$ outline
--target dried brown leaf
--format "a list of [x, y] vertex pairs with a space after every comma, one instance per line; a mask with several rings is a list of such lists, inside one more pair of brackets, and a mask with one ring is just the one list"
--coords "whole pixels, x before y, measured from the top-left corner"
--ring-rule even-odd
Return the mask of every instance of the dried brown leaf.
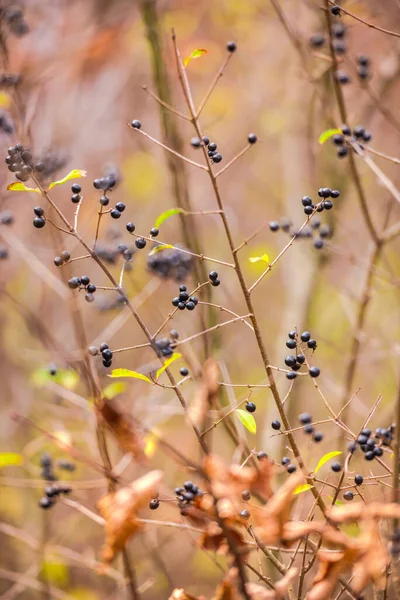
[[246, 589], [252, 600], [278, 600], [286, 594], [294, 579], [296, 579], [298, 575], [298, 569], [293, 567], [288, 570], [284, 577], [275, 583], [275, 590], [270, 590], [259, 584], [251, 583], [246, 583]]
[[169, 598], [168, 600], [205, 600], [204, 596], [200, 597], [196, 597], [186, 592], [185, 591], [184, 589], [180, 589], [176, 588], [172, 593]]
[[159, 487], [163, 477], [162, 471], [155, 470], [148, 473], [128, 486], [122, 488], [115, 492], [111, 492], [104, 495], [98, 502], [98, 508], [101, 515], [105, 520], [105, 543], [102, 548], [102, 559], [105, 564], [111, 563], [117, 553], [122, 550], [128, 539], [139, 529], [140, 524], [137, 518], [137, 511], [149, 502], [153, 497], [157, 496]]
[[189, 413], [190, 422], [198, 427], [201, 426], [205, 419], [209, 410], [212, 406], [219, 389], [218, 379], [219, 371], [218, 363], [212, 358], [208, 358], [204, 364], [203, 369], [203, 375], [195, 393], [194, 398], [190, 406]]
[[142, 436], [138, 429], [135, 419], [129, 415], [123, 413], [116, 404], [104, 400], [99, 410], [101, 415], [115, 437], [119, 445], [124, 452], [130, 452], [137, 461], [144, 462], [146, 458], [144, 451], [145, 444]]

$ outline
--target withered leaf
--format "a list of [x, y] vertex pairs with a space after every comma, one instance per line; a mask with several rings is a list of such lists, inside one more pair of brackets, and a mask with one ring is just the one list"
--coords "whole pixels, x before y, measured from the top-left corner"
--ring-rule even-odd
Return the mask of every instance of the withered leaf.
[[123, 413], [115, 402], [103, 401], [99, 409], [101, 415], [115, 437], [119, 445], [124, 452], [130, 452], [136, 460], [143, 462], [147, 459], [144, 450], [145, 446], [143, 437], [139, 431], [135, 419], [131, 416]]
[[101, 515], [105, 520], [105, 543], [102, 548], [102, 559], [105, 564], [111, 563], [117, 553], [122, 550], [129, 538], [139, 529], [140, 525], [137, 516], [137, 511], [144, 506], [153, 498], [157, 496], [160, 484], [163, 478], [162, 472], [158, 470], [154, 470], [141, 477], [128, 486], [122, 488], [115, 492], [111, 492], [104, 495], [98, 502], [98, 508]]
[[219, 389], [218, 379], [219, 369], [217, 361], [212, 358], [210, 358], [205, 361], [203, 368], [203, 372], [201, 380], [196, 390], [194, 398], [190, 406], [189, 413], [190, 422], [197, 426], [201, 426], [205, 419], [209, 410], [212, 406]]

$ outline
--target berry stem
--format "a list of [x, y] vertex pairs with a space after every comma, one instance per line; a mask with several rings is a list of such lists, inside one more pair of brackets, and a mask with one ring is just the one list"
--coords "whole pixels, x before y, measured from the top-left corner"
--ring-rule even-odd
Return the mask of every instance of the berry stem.
[[147, 85], [142, 85], [142, 89], [159, 104], [177, 116], [178, 116], [183, 119], [189, 121], [191, 121], [190, 117], [189, 117], [183, 113], [178, 110], [174, 108], [169, 104], [158, 97], [155, 93], [148, 89]]
[[242, 156], [252, 147], [252, 144], [248, 144], [233, 158], [218, 172], [217, 172], [215, 176], [216, 178], [218, 177], [226, 171], [230, 167]]
[[327, 10], [329, 13], [329, 5], [333, 6], [337, 6], [340, 8], [340, 12], [342, 12], [347, 15], [370, 28], [371, 28], [391, 36], [400, 38], [400, 33], [385, 29], [371, 23], [357, 16], [353, 13], [345, 9], [344, 9], [342, 5], [338, 6], [333, 0], [327, 0], [328, 7]]

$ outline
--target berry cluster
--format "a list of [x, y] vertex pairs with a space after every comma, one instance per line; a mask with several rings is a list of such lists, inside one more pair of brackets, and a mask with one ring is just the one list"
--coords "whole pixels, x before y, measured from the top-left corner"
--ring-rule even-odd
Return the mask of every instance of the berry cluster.
[[168, 357], [173, 354], [173, 349], [179, 336], [178, 330], [171, 330], [169, 336], [170, 334], [170, 338], [166, 337], [160, 338], [155, 341], [155, 345], [159, 356]]
[[190, 297], [187, 291], [187, 287], [185, 285], [181, 285], [179, 289], [179, 296], [173, 298], [172, 302], [173, 306], [177, 307], [180, 310], [184, 310], [185, 308], [191, 311], [195, 309], [195, 308], [198, 303], [198, 299], [195, 295]]
[[359, 79], [363, 81], [368, 79], [371, 77], [370, 70], [370, 59], [368, 56], [364, 55], [360, 55], [356, 57], [357, 65], [357, 74], [359, 78]]
[[117, 246], [117, 252], [120, 256], [121, 254], [125, 261], [130, 261], [132, 258], [134, 253], [134, 249], [129, 247], [125, 244], [122, 243]]
[[395, 428], [395, 424], [391, 424], [389, 428], [376, 428], [373, 433], [370, 428], [364, 428], [355, 441], [350, 443], [348, 447], [349, 452], [354, 453], [359, 446], [364, 455], [365, 460], [370, 461], [374, 460], [375, 457], [381, 457], [383, 454], [383, 446], [390, 446], [392, 442]]
[[323, 199], [319, 203], [314, 204], [312, 200], [309, 196], [304, 196], [301, 201], [304, 208], [304, 213], [308, 216], [312, 215], [314, 211], [318, 212], [322, 212], [324, 210], [331, 210], [333, 207], [333, 202], [329, 198], [337, 199], [340, 195], [340, 192], [337, 190], [333, 190], [329, 188], [320, 188], [318, 191], [318, 196]]
[[190, 255], [180, 251], [178, 248], [172, 248], [170, 249], [166, 249], [161, 252], [148, 256], [147, 263], [148, 269], [160, 277], [167, 279], [171, 279], [179, 282], [185, 280], [192, 270], [193, 268], [193, 257]]
[[178, 500], [178, 507], [182, 510], [189, 506], [193, 502], [196, 497], [200, 497], [204, 495], [204, 492], [201, 491], [198, 486], [191, 481], [186, 481], [183, 486], [175, 488], [175, 493]]
[[316, 249], [320, 249], [324, 247], [324, 239], [332, 237], [332, 230], [329, 224], [321, 224], [320, 219], [314, 217], [310, 224], [298, 230], [294, 229], [290, 220], [283, 218], [280, 222], [274, 221], [269, 222], [269, 227], [272, 232], [276, 232], [281, 230], [288, 234], [292, 237], [296, 236], [296, 239], [314, 239], [313, 244]]
[[209, 274], [209, 279], [211, 283], [212, 286], [216, 287], [220, 285], [220, 280], [216, 271], [211, 271]]
[[38, 206], [34, 208], [34, 212], [35, 216], [33, 222], [34, 227], [37, 228], [42, 228], [46, 225], [46, 220], [44, 214], [44, 210], [42, 207]]
[[[123, 202], [117, 202], [115, 206], [110, 212], [110, 216], [114, 219], [118, 219], [120, 218], [123, 211], [125, 210], [126, 206]], [[108, 205], [109, 201], [109, 200], [107, 196], [102, 196], [100, 200], [101, 204], [105, 207], [104, 201], [106, 200]]]
[[90, 346], [88, 349], [89, 354], [92, 356], [97, 356], [100, 351], [103, 361], [103, 366], [107, 368], [111, 367], [113, 354], [109, 347], [108, 343], [103, 342], [98, 349], [96, 346]]
[[[306, 358], [303, 352], [305, 348], [315, 350], [317, 346], [316, 340], [311, 338], [311, 334], [307, 331], [303, 332], [299, 337], [297, 331], [293, 330], [288, 333], [289, 338], [285, 345], [290, 349], [296, 350], [296, 356], [291, 355], [287, 355], [284, 360], [285, 364], [292, 370], [285, 375], [290, 380], [296, 379], [297, 372], [301, 369], [302, 365], [306, 362]], [[313, 378], [320, 376], [320, 369], [314, 366], [309, 368], [309, 375]], [[302, 343], [306, 344], [303, 350]]]
[[289, 457], [283, 457], [281, 461], [282, 466], [286, 467], [286, 470], [289, 474], [294, 473], [297, 469], [296, 465], [294, 465], [291, 461]]
[[34, 173], [43, 173], [45, 168], [43, 162], [34, 163], [31, 151], [19, 143], [14, 146], [11, 146], [8, 150], [8, 154], [6, 157], [5, 161], [8, 166], [9, 171], [13, 172], [18, 180], [25, 182], [29, 180], [30, 176]]
[[110, 173], [105, 176], [101, 178], [98, 178], [93, 181], [93, 186], [98, 190], [105, 192], [114, 188], [117, 182], [117, 177], [115, 173]]
[[54, 258], [54, 263], [57, 267], [61, 267], [64, 264], [69, 261], [71, 257], [69, 252], [65, 250], [58, 256]]
[[41, 456], [40, 463], [40, 465], [42, 469], [41, 474], [41, 478], [45, 479], [47, 481], [56, 481], [57, 479], [58, 478], [54, 475], [53, 468], [53, 461], [50, 455], [46, 453]]
[[65, 486], [57, 484], [53, 485], [47, 486], [44, 489], [44, 496], [40, 499], [39, 504], [40, 508], [44, 509], [48, 509], [52, 507], [55, 503], [57, 498], [60, 494], [68, 494], [73, 490], [69, 486]]
[[26, 35], [29, 31], [29, 27], [24, 17], [23, 11], [20, 7], [16, 6], [10, 6], [5, 9], [1, 10], [1, 17], [8, 26], [10, 30], [15, 36], [20, 37]]
[[212, 164], [215, 163], [220, 163], [222, 160], [222, 155], [218, 152], [217, 147], [217, 143], [215, 142], [210, 141], [208, 137], [204, 136], [203, 136], [202, 140], [205, 145], [208, 149], [208, 155]]
[[71, 289], [80, 289], [78, 290], [84, 289], [86, 292], [85, 296], [85, 300], [90, 303], [94, 301], [94, 294], [97, 288], [94, 284], [90, 283], [90, 279], [86, 274], [81, 277], [73, 277], [68, 280], [68, 284]]
[[344, 125], [341, 128], [342, 134], [338, 133], [332, 136], [332, 143], [338, 147], [337, 154], [338, 158], [343, 158], [347, 156], [351, 146], [350, 142], [356, 142], [362, 147], [361, 142], [368, 143], [372, 138], [372, 134], [363, 127], [364, 126], [359, 125], [354, 128], [352, 133], [351, 127]]
[[81, 186], [79, 184], [75, 183], [71, 186], [72, 195], [71, 198], [72, 203], [78, 204], [81, 200], [82, 198], [80, 194], [81, 190]]
[[317, 443], [323, 440], [323, 435], [321, 431], [316, 431], [312, 423], [312, 416], [308, 413], [301, 413], [298, 418], [300, 423], [304, 426], [302, 431], [308, 435], [312, 435], [312, 440]]

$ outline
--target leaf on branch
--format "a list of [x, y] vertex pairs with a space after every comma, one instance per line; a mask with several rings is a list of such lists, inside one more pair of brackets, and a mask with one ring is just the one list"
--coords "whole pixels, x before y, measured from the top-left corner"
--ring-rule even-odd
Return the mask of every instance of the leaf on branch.
[[122, 550], [129, 538], [137, 532], [141, 525], [138, 519], [137, 514], [140, 509], [147, 505], [152, 498], [157, 497], [159, 491], [159, 487], [163, 478], [163, 473], [158, 470], [153, 470], [131, 484], [116, 491], [105, 494], [98, 502], [98, 508], [101, 515], [105, 520], [105, 544], [103, 545], [101, 553], [103, 562], [105, 566], [110, 564], [118, 552]]
[[251, 257], [250, 256], [249, 261], [252, 263], [256, 263], [260, 261], [262, 261], [268, 264], [270, 264], [269, 256], [266, 253], [261, 256]]
[[297, 495], [306, 491], [307, 491], [313, 487], [311, 484], [306, 483], [299, 486], [294, 490], [293, 494], [296, 495]]
[[196, 59], [206, 54], [208, 50], [204, 49], [194, 49], [189, 56], [185, 58], [184, 63], [184, 67], [186, 68], [189, 63], [192, 59]]
[[315, 474], [331, 459], [337, 456], [342, 454], [342, 452], [340, 451], [333, 451], [324, 455], [319, 461], [314, 471]]
[[180, 353], [174, 353], [168, 358], [167, 358], [161, 368], [157, 370], [156, 375], [156, 379], [157, 381], [160, 376], [168, 367], [182, 356]]
[[115, 437], [119, 445], [124, 452], [130, 452], [136, 460], [142, 462], [146, 459], [144, 437], [140, 434], [138, 426], [134, 418], [130, 415], [123, 413], [118, 406], [109, 402], [103, 402], [98, 410]]
[[117, 368], [119, 369], [113, 369], [112, 373], [107, 376], [111, 378], [116, 378], [123, 377], [139, 379], [147, 382], [151, 384], [154, 383], [148, 377], [138, 372], [127, 369], [121, 368]]
[[174, 248], [174, 246], [170, 244], [161, 244], [157, 245], [149, 252], [149, 256], [153, 255], [161, 251], [168, 249]]
[[21, 182], [13, 182], [7, 186], [7, 190], [12, 191], [19, 191], [40, 193], [40, 190], [37, 188], [32, 188], [25, 186], [25, 184]]
[[0, 455], [0, 468], [6, 467], [9, 466], [15, 466], [22, 465], [24, 462], [24, 458], [21, 454], [10, 452], [1, 452]]
[[336, 128], [333, 128], [326, 130], [320, 134], [319, 139], [319, 144], [323, 144], [334, 135], [336, 134], [340, 134], [342, 133], [341, 129]]
[[204, 363], [202, 377], [200, 382], [197, 387], [194, 397], [189, 409], [189, 416], [190, 422], [195, 424], [196, 426], [201, 427], [204, 422], [209, 410], [211, 409], [218, 393], [219, 385], [218, 381], [219, 369], [217, 361], [211, 358]]
[[177, 214], [184, 213], [185, 211], [181, 208], [173, 208], [165, 211], [158, 216], [155, 223], [155, 228], [159, 228], [162, 223], [169, 218]]
[[65, 177], [60, 180], [55, 181], [50, 183], [48, 190], [52, 189], [53, 187], [57, 185], [61, 185], [70, 180], [73, 179], [79, 178], [86, 177], [87, 172], [84, 170], [73, 169], [75, 170], [70, 171]]
[[235, 413], [237, 417], [247, 430], [255, 436], [256, 432], [257, 427], [255, 419], [253, 415], [245, 410], [241, 409], [237, 409], [236, 408]]

